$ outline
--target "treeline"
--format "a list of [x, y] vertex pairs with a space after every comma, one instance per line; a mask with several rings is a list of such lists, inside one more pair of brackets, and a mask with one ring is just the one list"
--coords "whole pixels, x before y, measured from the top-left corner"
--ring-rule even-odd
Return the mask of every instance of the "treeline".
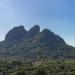
[[19, 60], [0, 60], [0, 75], [75, 75], [75, 60], [43, 60], [37, 61], [35, 62], [34, 60], [34, 62], [22, 60], [17, 61]]

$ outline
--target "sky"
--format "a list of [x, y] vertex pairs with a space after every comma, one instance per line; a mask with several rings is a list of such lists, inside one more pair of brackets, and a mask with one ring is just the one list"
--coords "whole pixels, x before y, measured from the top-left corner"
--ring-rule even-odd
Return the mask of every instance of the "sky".
[[66, 42], [66, 43], [70, 45], [75, 46], [75, 0], [0, 0], [0, 41], [4, 40], [6, 33], [15, 26], [24, 25], [24, 26], [27, 30], [31, 28], [32, 26], [36, 25], [40, 25], [41, 29], [41, 30], [45, 28], [47, 28], [51, 30], [62, 37]]

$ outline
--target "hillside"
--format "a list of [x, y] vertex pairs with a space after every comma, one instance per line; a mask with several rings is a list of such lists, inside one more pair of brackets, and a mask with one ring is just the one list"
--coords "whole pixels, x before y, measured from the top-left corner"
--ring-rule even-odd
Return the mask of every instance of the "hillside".
[[5, 41], [4, 39], [1, 43], [0, 41], [0, 58], [17, 58], [32, 59], [42, 59], [46, 58], [53, 59], [75, 59], [75, 48], [66, 44], [66, 42], [58, 35], [57, 35], [48, 29], [44, 29], [41, 31], [40, 32], [40, 27], [37, 25], [36, 25], [33, 27], [28, 31], [24, 28], [24, 26], [15, 27], [8, 32], [5, 37]]

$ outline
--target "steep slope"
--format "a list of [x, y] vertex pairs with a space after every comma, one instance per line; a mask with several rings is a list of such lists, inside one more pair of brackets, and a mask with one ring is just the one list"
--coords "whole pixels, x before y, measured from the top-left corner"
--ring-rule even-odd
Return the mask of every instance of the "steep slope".
[[16, 27], [9, 31], [6, 35], [5, 40], [0, 43], [0, 58], [18, 58], [33, 59], [37, 59], [48, 58], [52, 59], [56, 58], [59, 59], [57, 58], [68, 59], [74, 59], [75, 57], [75, 48], [66, 44], [64, 40], [62, 38], [51, 31], [47, 29], [45, 29], [40, 32], [40, 27], [37, 25], [36, 25], [32, 27], [29, 31], [25, 30], [23, 26]]
[[34, 38], [36, 34], [40, 32], [40, 27], [37, 25], [36, 25], [30, 29], [27, 34], [26, 38]]
[[12, 42], [19, 42], [20, 41], [26, 36], [27, 32], [24, 28], [24, 26], [18, 26], [20, 27], [15, 27], [6, 34], [5, 41]]

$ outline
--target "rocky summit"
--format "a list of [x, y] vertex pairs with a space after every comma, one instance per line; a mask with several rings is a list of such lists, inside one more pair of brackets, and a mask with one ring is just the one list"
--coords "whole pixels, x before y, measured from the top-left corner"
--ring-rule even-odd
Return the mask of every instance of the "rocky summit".
[[43, 29], [41, 32], [40, 29], [39, 25], [34, 25], [31, 29], [27, 31], [24, 27], [25, 26], [21, 26], [15, 27], [8, 32], [5, 37], [5, 40], [1, 41], [0, 44], [0, 58], [5, 58], [3, 59], [8, 58], [6, 59], [10, 58], [8, 59], [13, 58], [14, 60], [14, 58], [18, 59], [16, 58], [21, 59], [32, 59], [37, 60], [46, 58], [47, 60], [47, 58], [50, 59], [60, 59], [58, 58], [65, 59], [75, 59], [75, 48], [71, 46], [67, 45], [63, 38], [49, 30], [50, 29]]
[[8, 42], [13, 41], [11, 42], [16, 42], [20, 41], [26, 36], [27, 32], [24, 28], [24, 26], [18, 26], [20, 27], [15, 27], [12, 29], [6, 34], [5, 41], [10, 41]]

